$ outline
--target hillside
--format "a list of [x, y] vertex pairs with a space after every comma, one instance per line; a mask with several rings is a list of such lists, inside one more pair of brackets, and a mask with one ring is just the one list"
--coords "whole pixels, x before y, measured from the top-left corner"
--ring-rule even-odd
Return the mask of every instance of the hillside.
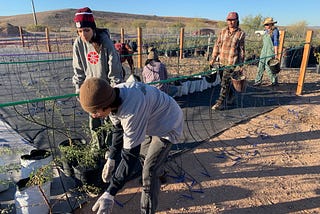
[[[215, 27], [217, 21], [206, 19], [195, 18], [177, 17], [167, 17], [144, 15], [121, 13], [98, 11], [93, 11], [96, 22], [99, 27], [111, 27], [126, 28], [131, 27], [135, 25], [143, 23], [147, 27], [166, 27], [181, 23], [186, 26], [201, 27]], [[62, 10], [56, 10], [41, 12], [36, 13], [37, 24], [47, 26], [53, 28], [73, 28], [74, 26], [73, 19], [76, 9], [64, 9]], [[32, 13], [26, 14], [11, 16], [0, 16], [0, 24], [4, 25], [8, 23], [15, 26], [20, 26], [24, 27], [35, 24], [34, 18]]]

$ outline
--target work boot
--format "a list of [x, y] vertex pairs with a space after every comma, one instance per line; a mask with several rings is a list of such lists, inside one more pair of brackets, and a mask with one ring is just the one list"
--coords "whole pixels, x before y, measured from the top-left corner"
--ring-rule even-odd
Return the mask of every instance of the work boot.
[[278, 86], [278, 83], [276, 82], [272, 83], [271, 83], [266, 86], [268, 87], [273, 87]]
[[273, 86], [278, 86], [278, 82], [274, 82], [270, 85]]
[[260, 82], [256, 82], [252, 85], [255, 86], [259, 86], [263, 83], [259, 81]]
[[224, 107], [222, 103], [220, 102], [218, 102], [214, 105], [213, 105], [211, 109], [215, 111], [218, 110], [216, 111], [220, 111], [224, 109]]

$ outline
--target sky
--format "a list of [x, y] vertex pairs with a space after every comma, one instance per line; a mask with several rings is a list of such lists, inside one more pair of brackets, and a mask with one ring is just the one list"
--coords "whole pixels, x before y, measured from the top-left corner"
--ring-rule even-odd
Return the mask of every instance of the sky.
[[32, 1], [36, 12], [40, 12], [52, 10], [67, 9], [76, 9], [88, 6], [93, 10], [124, 13], [163, 16], [187, 17], [198, 18], [205, 18], [213, 20], [224, 21], [228, 12], [235, 11], [239, 13], [240, 21], [242, 17], [261, 15], [263, 17], [272, 17], [282, 26], [291, 25], [302, 21], [306, 22], [308, 26], [320, 26], [320, 0], [314, 0], [299, 1], [291, 0], [218, 0], [161, 0], [157, 1], [139, 0], [136, 1], [132, 0], [112, 0], [52, 0], [0, 0], [4, 3], [0, 8], [0, 16], [6, 16], [33, 13]]

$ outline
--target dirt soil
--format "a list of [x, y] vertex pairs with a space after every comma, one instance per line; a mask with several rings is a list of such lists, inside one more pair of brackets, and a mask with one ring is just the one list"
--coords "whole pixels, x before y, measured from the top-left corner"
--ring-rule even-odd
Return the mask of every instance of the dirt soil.
[[[238, 214], [251, 213], [255, 214], [286, 213], [320, 213], [320, 146], [319, 142], [320, 134], [320, 93], [318, 89], [315, 93], [304, 95], [293, 105], [280, 106], [269, 112], [260, 115], [228, 129], [215, 137], [209, 142], [205, 142], [196, 148], [188, 151], [176, 157], [167, 164], [166, 169], [168, 170], [167, 183], [162, 185], [157, 212], [159, 214], [202, 213], [231, 213]], [[114, 214], [131, 213], [140, 213], [139, 209], [141, 190], [138, 178], [127, 183], [121, 192], [115, 197], [116, 201], [113, 210]], [[97, 197], [91, 199], [81, 208], [74, 213], [91, 213], [90, 210]]]

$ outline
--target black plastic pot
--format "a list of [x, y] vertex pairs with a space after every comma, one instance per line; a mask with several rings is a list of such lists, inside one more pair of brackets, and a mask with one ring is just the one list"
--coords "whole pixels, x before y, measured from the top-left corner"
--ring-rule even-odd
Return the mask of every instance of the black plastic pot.
[[214, 73], [206, 75], [205, 74], [205, 78], [208, 83], [212, 83], [216, 81], [217, 72], [214, 72]]
[[49, 151], [45, 150], [35, 149], [37, 150], [31, 150], [30, 154], [23, 155], [22, 154], [21, 159], [26, 160], [40, 160], [48, 157], [52, 154]]
[[280, 68], [280, 61], [278, 59], [274, 58], [275, 59], [270, 59], [267, 64], [268, 64], [270, 69], [273, 74], [275, 74], [279, 73], [281, 69]]
[[16, 185], [18, 188], [18, 190], [22, 190], [22, 189], [26, 188], [26, 185], [30, 179], [30, 177], [29, 177], [22, 179], [17, 182]]
[[[74, 175], [73, 167], [71, 166], [75, 166], [77, 164], [76, 160], [70, 160], [65, 158], [65, 155], [60, 149], [61, 153], [61, 160], [64, 174], [69, 177]], [[83, 139], [77, 138], [73, 139], [69, 139], [64, 141], [59, 144], [59, 148], [61, 147], [65, 147], [73, 145], [77, 145], [84, 144], [87, 142]]]
[[84, 167], [80, 165], [76, 166], [72, 166], [74, 173], [74, 177], [78, 185], [85, 185], [85, 184], [102, 188], [106, 187], [106, 185], [103, 181], [101, 176], [103, 168], [105, 162], [103, 162], [101, 161], [98, 165], [97, 167], [93, 168]]

